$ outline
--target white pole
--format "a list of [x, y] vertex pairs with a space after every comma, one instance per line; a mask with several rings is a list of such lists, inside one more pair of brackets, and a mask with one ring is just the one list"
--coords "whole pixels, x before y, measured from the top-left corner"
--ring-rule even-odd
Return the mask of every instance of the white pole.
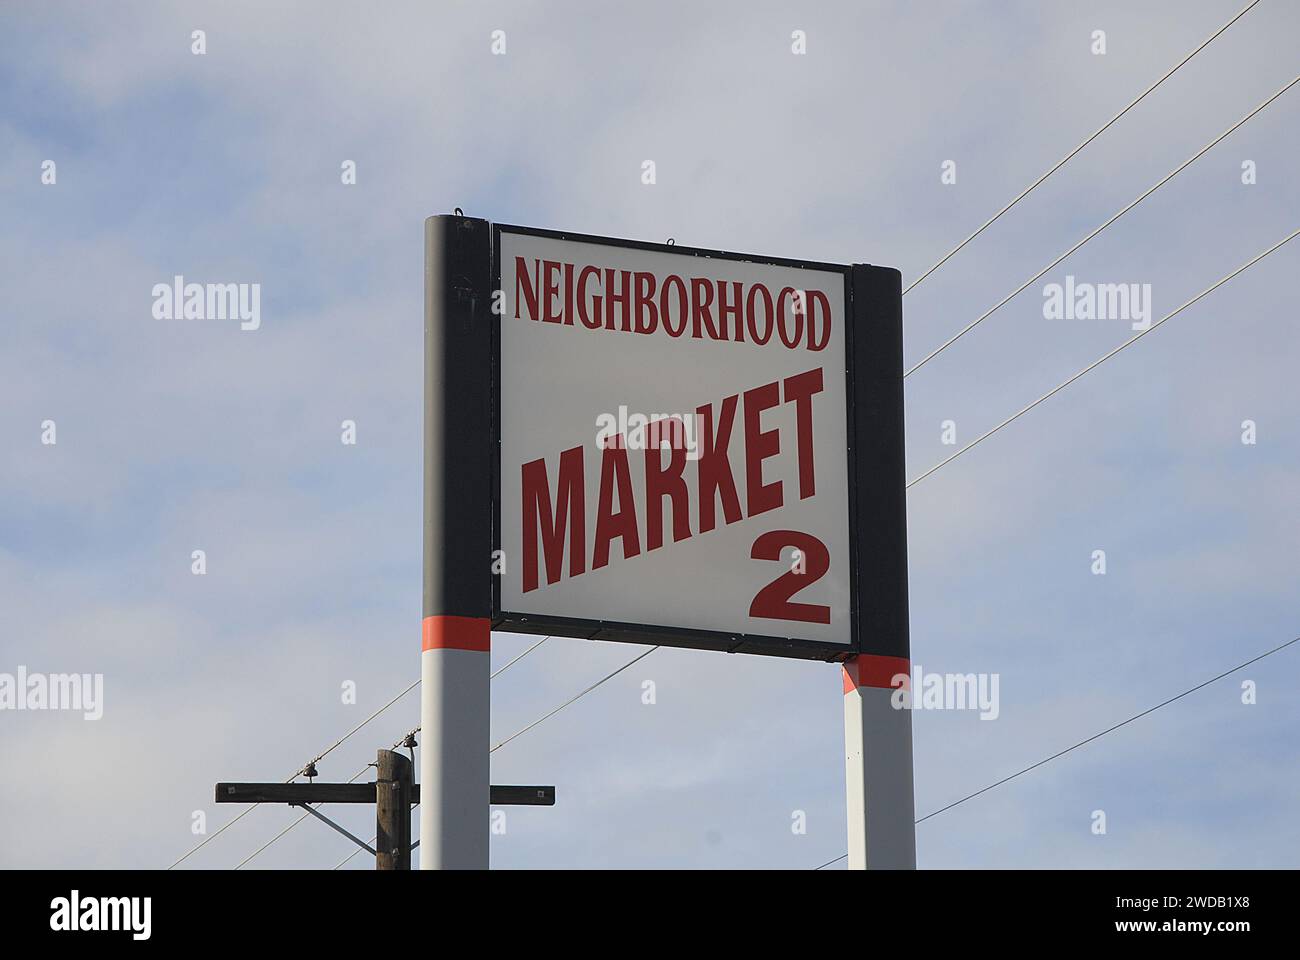
[[895, 691], [894, 677], [910, 675], [910, 663], [906, 658], [863, 655], [844, 662], [844, 695], [848, 869], [915, 869], [915, 817], [910, 709], [894, 709], [891, 699]]
[[420, 870], [489, 868], [489, 696], [489, 625], [484, 619], [445, 616], [425, 618], [422, 659], [421, 738]]

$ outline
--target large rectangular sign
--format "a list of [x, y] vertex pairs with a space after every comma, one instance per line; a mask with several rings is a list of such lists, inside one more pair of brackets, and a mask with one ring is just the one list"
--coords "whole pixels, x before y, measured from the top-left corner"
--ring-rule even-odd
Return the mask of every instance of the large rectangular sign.
[[480, 818], [489, 798], [490, 662], [493, 629], [843, 661], [850, 866], [914, 867], [910, 716], [893, 708], [889, 677], [909, 671], [900, 273], [887, 267], [804, 262], [498, 225], [457, 212], [425, 220], [423, 607], [421, 638], [421, 868], [486, 868], [489, 838]]
[[[898, 321], [889, 286], [854, 293], [854, 278], [864, 269], [897, 277], [896, 271], [772, 259], [497, 225], [492, 232], [495, 481], [493, 623], [503, 629], [827, 659], [848, 657], [861, 649], [862, 550], [902, 551], [902, 525], [871, 524], [876, 513], [901, 511], [901, 354], [870, 365], [872, 349], [890, 351], [896, 329], [881, 337], [861, 328], [874, 310], [885, 327]], [[900, 455], [882, 462], [854, 436], [883, 427]], [[878, 557], [865, 560], [868, 570], [906, 571]]]

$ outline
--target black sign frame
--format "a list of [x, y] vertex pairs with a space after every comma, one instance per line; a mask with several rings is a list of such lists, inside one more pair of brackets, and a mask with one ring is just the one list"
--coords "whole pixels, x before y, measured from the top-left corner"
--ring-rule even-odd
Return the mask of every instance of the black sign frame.
[[[490, 540], [494, 558], [501, 549], [500, 353], [502, 313], [492, 308], [501, 301], [500, 236], [505, 233], [727, 261], [812, 269], [842, 274], [844, 279], [847, 428], [848, 440], [850, 643], [844, 644], [773, 634], [732, 633], [666, 625], [540, 615], [502, 609], [499, 575], [491, 575], [490, 609], [484, 612], [480, 584], [473, 583], [468, 604], [433, 603], [445, 609], [431, 610], [427, 577], [425, 611], [489, 617], [494, 630], [840, 662], [860, 654], [909, 657], [904, 456], [901, 275], [895, 268], [789, 259], [509, 225], [456, 216], [429, 218], [426, 235], [445, 234], [435, 255], [448, 261], [444, 269], [425, 267], [440, 275], [444, 299], [460, 305], [460, 313], [473, 319], [474, 330], [451, 334], [469, 345], [458, 351], [470, 369], [456, 365], [456, 349], [445, 350], [447, 380], [460, 380], [480, 401], [457, 422], [486, 427], [488, 450], [473, 452], [472, 463], [490, 462]], [[460, 490], [474, 514], [485, 504], [480, 477], [452, 476], [449, 465], [436, 466], [448, 495], [446, 510], [458, 501], [452, 491]], [[481, 544], [480, 524], [471, 518], [453, 521]], [[448, 404], [455, 405], [458, 391], [447, 385], [438, 391]], [[469, 384], [467, 375], [487, 373], [486, 398], [479, 383]], [[485, 329], [490, 342], [485, 351], [479, 338]], [[431, 564], [426, 530], [426, 568]]]

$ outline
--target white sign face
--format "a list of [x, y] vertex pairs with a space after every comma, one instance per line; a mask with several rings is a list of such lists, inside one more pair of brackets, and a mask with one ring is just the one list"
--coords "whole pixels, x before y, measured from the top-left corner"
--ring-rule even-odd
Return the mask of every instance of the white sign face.
[[506, 564], [500, 580], [500, 609], [509, 614], [594, 620], [851, 645], [845, 276], [839, 272], [551, 238], [502, 229], [500, 236], [500, 543]]

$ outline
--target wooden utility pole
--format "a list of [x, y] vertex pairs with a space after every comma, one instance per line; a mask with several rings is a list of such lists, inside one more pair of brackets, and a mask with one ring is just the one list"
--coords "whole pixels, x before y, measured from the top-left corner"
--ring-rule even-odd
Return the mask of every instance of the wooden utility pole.
[[379, 749], [377, 759], [377, 772], [375, 788], [376, 820], [376, 870], [411, 870], [411, 841], [412, 763], [407, 757], [395, 751]]
[[[411, 808], [421, 800], [420, 786], [414, 783], [411, 759], [395, 751], [380, 748], [377, 759], [377, 779], [370, 783], [222, 782], [215, 784], [216, 803], [283, 803], [299, 808], [375, 856], [377, 870], [411, 870], [411, 850], [420, 843], [411, 841]], [[330, 803], [355, 804], [375, 803], [376, 809], [376, 836], [374, 848], [320, 812], [316, 806]], [[555, 805], [555, 786], [494, 785], [489, 787], [489, 803], [493, 806], [513, 805], [550, 806]], [[316, 767], [312, 764], [308, 767], [313, 777]]]

